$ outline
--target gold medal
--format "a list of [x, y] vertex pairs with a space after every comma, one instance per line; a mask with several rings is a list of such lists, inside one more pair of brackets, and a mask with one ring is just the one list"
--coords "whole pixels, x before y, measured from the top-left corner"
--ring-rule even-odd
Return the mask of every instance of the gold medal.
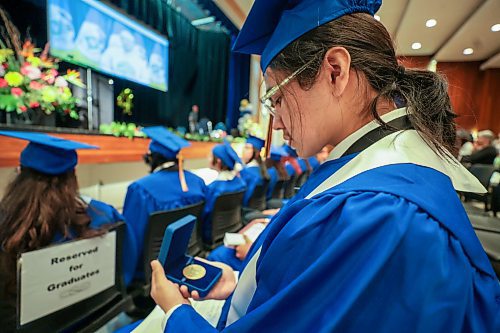
[[186, 266], [183, 270], [183, 275], [188, 279], [192, 280], [196, 280], [200, 279], [204, 277], [206, 273], [206, 269], [202, 266], [197, 264], [193, 264]]

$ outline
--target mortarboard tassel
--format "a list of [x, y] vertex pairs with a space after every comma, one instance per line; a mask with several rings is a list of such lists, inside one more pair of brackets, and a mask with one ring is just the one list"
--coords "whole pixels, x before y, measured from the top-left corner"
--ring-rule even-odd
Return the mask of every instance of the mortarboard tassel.
[[183, 167], [183, 158], [181, 154], [179, 153], [177, 156], [178, 162], [179, 160], [178, 166], [179, 178], [181, 185], [182, 191], [184, 192], [188, 192], [189, 190], [189, 189], [186, 182]]
[[273, 117], [270, 113], [269, 118], [269, 122], [268, 127], [267, 136], [265, 144], [265, 157], [266, 159], [270, 157], [270, 151], [272, 140], [272, 129], [273, 121]]

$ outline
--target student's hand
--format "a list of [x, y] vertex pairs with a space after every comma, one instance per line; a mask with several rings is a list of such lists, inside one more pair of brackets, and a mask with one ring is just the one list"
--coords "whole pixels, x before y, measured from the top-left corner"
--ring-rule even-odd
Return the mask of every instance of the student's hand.
[[167, 312], [173, 307], [180, 304], [190, 304], [188, 300], [183, 296], [179, 289], [178, 285], [173, 283], [167, 279], [164, 270], [162, 266], [158, 260], [153, 260], [151, 263], [152, 271], [152, 275], [151, 290], [150, 294], [156, 303], [156, 304], [160, 306], [164, 312]]
[[245, 243], [246, 244], [239, 245], [235, 247], [235, 255], [239, 260], [243, 261], [246, 257], [253, 243], [246, 235], [244, 235]]
[[233, 269], [229, 266], [223, 263], [211, 261], [202, 258], [196, 257], [197, 260], [201, 261], [214, 266], [218, 267], [222, 269], [222, 275], [218, 281], [205, 297], [203, 298], [200, 297], [198, 291], [195, 290], [189, 293], [187, 286], [181, 284], [180, 291], [185, 299], [190, 297], [196, 300], [204, 300], [208, 299], [223, 300], [227, 299], [232, 293], [236, 286], [236, 281]]

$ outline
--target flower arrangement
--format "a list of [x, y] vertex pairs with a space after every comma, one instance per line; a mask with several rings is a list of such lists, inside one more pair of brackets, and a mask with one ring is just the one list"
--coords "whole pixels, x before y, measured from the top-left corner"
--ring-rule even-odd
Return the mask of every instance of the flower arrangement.
[[58, 72], [58, 60], [48, 56], [48, 44], [43, 50], [36, 48], [29, 39], [21, 45], [18, 32], [14, 25], [8, 19], [4, 11], [0, 7], [0, 16], [4, 22], [7, 33], [3, 35], [3, 41], [0, 37], [0, 109], [10, 112], [25, 113], [30, 109], [40, 111], [47, 115], [56, 112], [68, 115], [73, 118], [78, 119], [78, 114], [75, 109], [77, 101], [69, 87], [69, 83], [85, 88], [79, 77], [79, 72], [69, 69], [66, 74], [62, 75]]

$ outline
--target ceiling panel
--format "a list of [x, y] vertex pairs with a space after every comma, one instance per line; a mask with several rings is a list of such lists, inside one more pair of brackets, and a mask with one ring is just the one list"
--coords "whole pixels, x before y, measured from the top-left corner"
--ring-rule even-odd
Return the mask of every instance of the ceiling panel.
[[406, 8], [409, 0], [386, 0], [382, 2], [382, 6], [376, 14], [380, 17], [384, 25], [392, 36], [394, 36], [396, 32], [398, 26]]
[[[484, 0], [410, 0], [401, 24], [396, 34], [397, 54], [407, 56], [427, 56], [432, 55], [447, 41], [469, 16]], [[437, 25], [431, 28], [426, 28], [426, 20], [433, 19], [437, 20]], [[421, 43], [421, 48], [417, 50], [412, 50], [412, 44], [416, 42]]]
[[[493, 24], [500, 24], [500, 0], [383, 0], [382, 5], [377, 14], [395, 40], [397, 54], [401, 56], [435, 56], [438, 61], [485, 61], [500, 51], [500, 32], [492, 32], [490, 29]], [[247, 15], [254, 0], [214, 0], [230, 17], [236, 25], [241, 27], [243, 19], [240, 15], [235, 15], [235, 6], [239, 7], [238, 13]], [[428, 29], [425, 24], [427, 20], [432, 18], [437, 20], [437, 25]], [[462, 52], [467, 47], [474, 47], [474, 54], [465, 57]], [[500, 67], [498, 56], [494, 60], [488, 63], [488, 68], [495, 67]], [[417, 50], [412, 49], [412, 45], [415, 41], [421, 43], [422, 47]]]
[[[488, 0], [476, 11], [473, 14], [465, 24], [461, 26], [453, 36], [443, 47], [437, 54], [435, 58], [439, 61], [474, 61], [483, 60], [497, 53], [500, 49], [500, 31], [496, 32], [491, 31], [491, 26], [500, 23], [500, 0]], [[471, 48], [475, 51], [470, 55], [464, 55], [462, 51], [466, 48]]]
[[485, 70], [491, 68], [500, 68], [500, 53], [497, 53], [497, 54], [493, 56], [488, 60], [481, 65], [481, 70]]

